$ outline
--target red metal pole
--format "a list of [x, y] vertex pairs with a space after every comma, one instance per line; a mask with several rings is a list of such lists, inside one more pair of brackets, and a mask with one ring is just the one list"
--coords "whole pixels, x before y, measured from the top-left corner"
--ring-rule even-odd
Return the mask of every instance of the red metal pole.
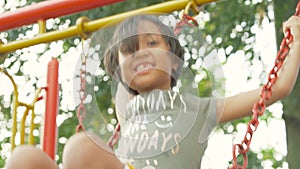
[[22, 26], [35, 23], [39, 20], [45, 20], [50, 18], [54, 18], [86, 10], [118, 2], [123, 0], [48, 0], [44, 1], [28, 6], [24, 7], [12, 12], [6, 12], [0, 15], [0, 31], [3, 31]]
[[57, 131], [56, 118], [58, 111], [58, 101], [59, 103], [58, 94], [59, 89], [58, 82], [58, 70], [59, 64], [57, 60], [53, 58], [52, 59], [48, 64], [47, 80], [46, 97], [45, 113], [44, 126], [43, 148], [44, 152], [46, 152], [53, 160], [55, 159], [57, 140]]

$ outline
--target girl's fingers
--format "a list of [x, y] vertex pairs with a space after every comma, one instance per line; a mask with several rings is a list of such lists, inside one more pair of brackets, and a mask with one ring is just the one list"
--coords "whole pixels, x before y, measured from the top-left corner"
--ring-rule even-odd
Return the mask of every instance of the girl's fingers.
[[290, 29], [292, 34], [294, 37], [294, 39], [298, 39], [299, 41], [300, 37], [300, 17], [296, 16], [291, 16], [293, 17], [290, 17], [287, 21], [283, 22], [283, 31], [286, 36], [286, 33], [289, 28]]

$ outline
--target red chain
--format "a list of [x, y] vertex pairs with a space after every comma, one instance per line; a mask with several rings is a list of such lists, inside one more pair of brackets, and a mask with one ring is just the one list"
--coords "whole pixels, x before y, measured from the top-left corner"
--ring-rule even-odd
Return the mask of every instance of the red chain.
[[120, 137], [120, 124], [118, 123], [116, 128], [112, 136], [112, 138], [111, 136], [107, 144], [112, 150], [117, 143]]
[[[175, 35], [178, 35], [179, 34], [181, 30], [184, 25], [193, 26], [198, 26], [198, 22], [191, 16], [190, 16], [187, 14], [183, 14], [181, 21], [177, 23], [175, 27], [173, 32], [174, 32]], [[192, 23], [189, 22], [192, 21]]]
[[[243, 140], [241, 144], [235, 144], [233, 147], [233, 166], [229, 168], [232, 169], [243, 169], [247, 168], [248, 162], [247, 156], [247, 152], [249, 151], [252, 138], [253, 134], [256, 130], [259, 124], [258, 117], [262, 115], [264, 113], [266, 106], [265, 101], [269, 99], [271, 99], [270, 98], [272, 94], [272, 87], [275, 83], [278, 77], [278, 71], [280, 70], [289, 51], [289, 44], [293, 41], [293, 37], [289, 29], [288, 31], [287, 29], [286, 34], [281, 43], [279, 52], [278, 53], [275, 60], [275, 64], [273, 68], [270, 72], [268, 76], [268, 80], [261, 90], [260, 100], [255, 104], [254, 105], [252, 110], [253, 116], [252, 114], [252, 119], [248, 124], [246, 133]], [[243, 158], [243, 164], [242, 166], [237, 164], [237, 156], [242, 154]], [[295, 16], [300, 16], [300, 1], [297, 6]]]
[[80, 89], [79, 91], [80, 103], [77, 109], [77, 116], [79, 123], [76, 128], [76, 132], [84, 131], [83, 120], [85, 118], [86, 114], [86, 110], [84, 102], [86, 98], [86, 61], [87, 57], [85, 53], [84, 52], [84, 41], [82, 38], [82, 51], [83, 49], [81, 56], [81, 63], [82, 61], [80, 72]]

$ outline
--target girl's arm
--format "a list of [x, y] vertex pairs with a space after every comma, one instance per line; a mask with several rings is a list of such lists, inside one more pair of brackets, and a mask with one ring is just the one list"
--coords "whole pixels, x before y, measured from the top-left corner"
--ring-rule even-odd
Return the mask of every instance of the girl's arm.
[[[288, 29], [290, 29], [293, 36], [293, 41], [290, 46], [290, 50], [286, 59], [286, 60], [279, 73], [278, 78], [274, 85], [272, 89], [272, 95], [270, 99], [266, 101], [266, 106], [270, 105], [279, 100], [289, 95], [293, 88], [297, 78], [300, 64], [300, 17], [292, 16], [287, 21], [283, 23], [284, 33]], [[233, 120], [248, 116], [252, 114], [252, 108], [255, 103], [259, 101], [260, 97], [261, 89], [257, 89], [255, 90], [239, 94], [225, 99], [218, 102], [218, 119], [220, 122], [224, 122]]]

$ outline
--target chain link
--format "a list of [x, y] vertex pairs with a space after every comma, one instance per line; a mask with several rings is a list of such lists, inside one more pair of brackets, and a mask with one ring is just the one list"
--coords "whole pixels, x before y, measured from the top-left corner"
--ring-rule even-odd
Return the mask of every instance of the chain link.
[[[181, 21], [177, 23], [175, 27], [173, 33], [174, 31], [174, 35], [176, 36], [180, 33], [183, 26], [186, 25], [193, 27], [194, 26], [198, 26], [198, 22], [191, 16], [187, 14], [183, 14]], [[192, 23], [189, 22], [191, 21]]]
[[116, 128], [115, 129], [114, 133], [113, 133], [112, 138], [111, 136], [107, 144], [112, 150], [117, 143], [120, 137], [120, 124], [118, 123]]
[[80, 88], [79, 93], [80, 103], [77, 109], [77, 116], [79, 124], [78, 124], [76, 128], [76, 132], [84, 131], [83, 121], [86, 115], [85, 101], [86, 97], [86, 61], [88, 56], [87, 55], [84, 50], [84, 46], [85, 40], [82, 38], [81, 42], [82, 46], [81, 61], [80, 78]]
[[[258, 117], [262, 115], [263, 115], [264, 112], [266, 108], [265, 100], [269, 100], [272, 94], [272, 87], [275, 83], [278, 77], [278, 73], [284, 63], [284, 61], [289, 51], [289, 46], [291, 42], [292, 44], [293, 38], [293, 37], [290, 31], [291, 30], [287, 30], [284, 38], [281, 43], [279, 52], [278, 53], [275, 60], [275, 64], [273, 68], [271, 70], [268, 76], [268, 80], [264, 86], [263, 86], [261, 91], [260, 100], [255, 104], [254, 105], [252, 110], [253, 116], [252, 114], [252, 119], [248, 124], [246, 133], [243, 140], [242, 140], [241, 144], [235, 144], [233, 147], [233, 166], [229, 167], [231, 169], [243, 169], [247, 168], [248, 163], [247, 152], [249, 151], [252, 138], [253, 134], [256, 130], [259, 124]], [[243, 157], [243, 165], [239, 165], [237, 162], [237, 156], [240, 155]], [[300, 16], [300, 1], [297, 6], [295, 16]]]

